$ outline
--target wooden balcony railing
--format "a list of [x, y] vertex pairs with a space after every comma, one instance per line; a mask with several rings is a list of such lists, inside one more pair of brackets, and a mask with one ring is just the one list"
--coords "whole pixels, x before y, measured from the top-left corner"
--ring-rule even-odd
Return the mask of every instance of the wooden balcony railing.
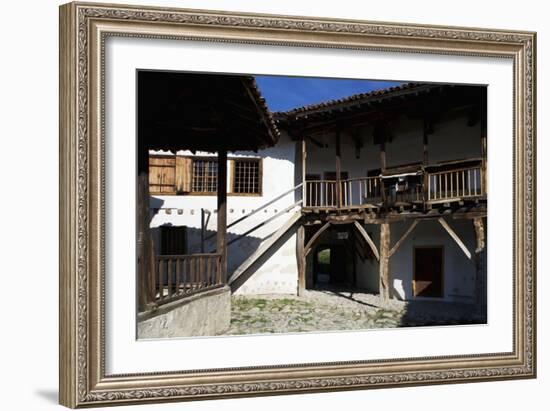
[[306, 192], [304, 204], [305, 207], [330, 208], [339, 207], [350, 207], [371, 204], [381, 201], [381, 193], [379, 177], [364, 177], [360, 178], [340, 180], [340, 190], [337, 190], [337, 181], [333, 180], [310, 180], [306, 181]]
[[[340, 180], [340, 191], [335, 180], [309, 180], [305, 182], [305, 195], [303, 206], [307, 208], [346, 208], [385, 204], [387, 206], [417, 203], [441, 203], [463, 199], [469, 199], [485, 196], [484, 178], [481, 166], [473, 166], [458, 169], [434, 172], [421, 172], [407, 177], [365, 177]], [[423, 182], [427, 182], [427, 188]]]
[[453, 199], [465, 199], [483, 196], [485, 194], [484, 179], [482, 173], [482, 168], [479, 166], [475, 166], [461, 169], [430, 173], [428, 175], [428, 202], [447, 201]]
[[206, 254], [176, 255], [159, 255], [155, 257], [155, 266], [151, 283], [151, 295], [154, 296], [154, 301], [157, 306], [202, 291], [222, 286], [226, 283], [226, 279], [222, 278], [221, 261], [221, 254], [213, 253]]

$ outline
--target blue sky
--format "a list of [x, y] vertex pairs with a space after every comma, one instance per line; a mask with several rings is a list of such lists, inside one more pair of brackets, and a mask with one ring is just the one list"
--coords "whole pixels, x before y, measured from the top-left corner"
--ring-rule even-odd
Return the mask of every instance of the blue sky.
[[310, 104], [316, 104], [327, 100], [340, 98], [349, 96], [353, 94], [367, 92], [374, 90], [402, 84], [401, 82], [376, 81], [364, 80], [338, 79], [330, 79], [306, 77], [262, 76], [255, 76], [258, 85], [261, 92], [267, 103], [268, 107], [272, 112], [279, 111], [284, 111]]

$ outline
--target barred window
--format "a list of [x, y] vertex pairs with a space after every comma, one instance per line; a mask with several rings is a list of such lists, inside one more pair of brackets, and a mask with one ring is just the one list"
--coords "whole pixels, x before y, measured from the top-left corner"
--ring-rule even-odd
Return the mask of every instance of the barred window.
[[243, 194], [261, 194], [261, 164], [260, 159], [235, 159], [234, 162], [233, 185], [233, 192]]
[[[169, 155], [159, 155], [151, 154], [149, 160], [149, 190], [152, 195], [183, 195], [187, 194], [208, 195], [216, 195], [218, 180], [218, 161], [216, 157], [192, 157]], [[228, 193], [235, 195], [262, 195], [262, 164], [260, 158], [228, 159], [228, 168], [229, 182]]]
[[192, 189], [193, 192], [208, 193], [217, 193], [217, 188], [218, 170], [217, 159], [193, 159], [193, 166]]

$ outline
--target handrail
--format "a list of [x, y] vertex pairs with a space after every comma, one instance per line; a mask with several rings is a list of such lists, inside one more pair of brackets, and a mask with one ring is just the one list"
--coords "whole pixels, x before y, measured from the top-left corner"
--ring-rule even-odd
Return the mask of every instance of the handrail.
[[278, 212], [266, 220], [264, 220], [244, 233], [241, 234], [237, 237], [231, 240], [227, 243], [227, 247], [228, 246], [236, 242], [245, 236], [256, 230], [281, 215], [287, 212], [296, 207], [303, 202], [300, 199], [299, 201], [284, 209]]
[[[227, 225], [227, 229], [243, 221], [249, 217], [257, 213], [268, 206], [279, 200], [288, 194], [295, 191], [303, 185], [303, 183], [299, 183], [299, 184], [292, 188], [279, 195], [268, 202], [255, 209], [248, 214], [238, 219]], [[208, 240], [217, 235], [214, 233], [204, 238], [204, 241]], [[292, 208], [296, 206], [297, 205], [293, 205]]]
[[430, 173], [427, 173], [427, 190], [428, 196], [427, 200], [432, 202], [437, 201], [445, 201], [452, 198], [469, 198], [482, 196], [486, 193], [483, 180], [483, 170], [481, 166], [473, 166]]
[[172, 255], [155, 255], [153, 272], [151, 276], [150, 291], [154, 301], [157, 306], [207, 290], [223, 286], [227, 280], [223, 274], [221, 267], [222, 253], [202, 253], [198, 254]]

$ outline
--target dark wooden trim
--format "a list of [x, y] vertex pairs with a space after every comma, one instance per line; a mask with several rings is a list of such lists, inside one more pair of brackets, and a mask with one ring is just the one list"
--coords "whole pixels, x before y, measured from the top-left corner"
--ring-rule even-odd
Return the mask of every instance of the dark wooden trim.
[[218, 177], [217, 186], [218, 190], [217, 197], [217, 239], [216, 243], [217, 249], [217, 253], [221, 254], [221, 260], [220, 265], [222, 280], [225, 283], [227, 279], [227, 245], [226, 241], [227, 225], [227, 151], [222, 150], [218, 152]]

